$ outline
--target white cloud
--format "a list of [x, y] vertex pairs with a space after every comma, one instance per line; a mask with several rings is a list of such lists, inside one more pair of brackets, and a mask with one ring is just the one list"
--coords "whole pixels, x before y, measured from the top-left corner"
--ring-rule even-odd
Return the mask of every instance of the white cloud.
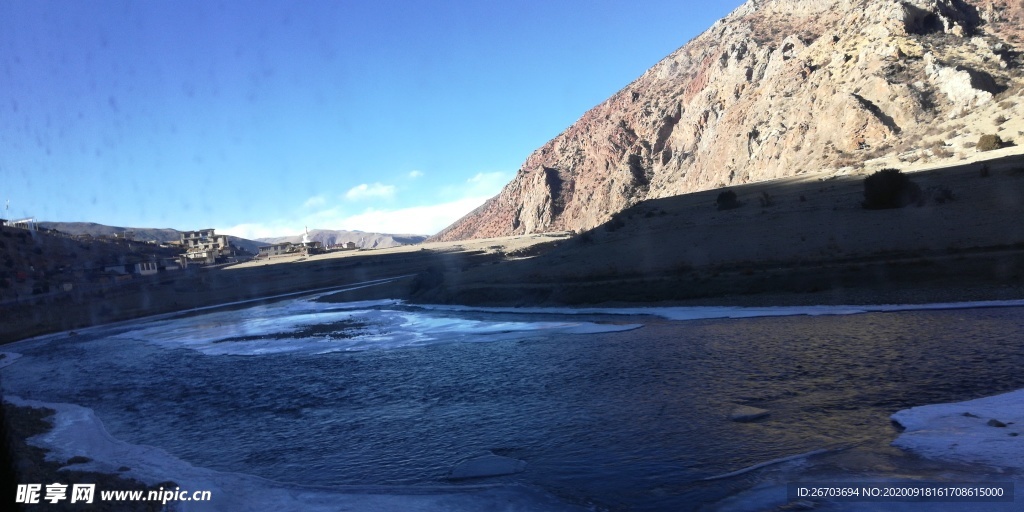
[[352, 188], [345, 194], [345, 198], [353, 201], [376, 198], [390, 199], [394, 196], [396, 189], [393, 185], [385, 185], [378, 182], [371, 184], [361, 184]]
[[347, 229], [396, 234], [418, 234], [431, 235], [440, 231], [485, 202], [489, 197], [470, 197], [439, 204], [404, 208], [391, 210], [371, 209], [362, 213], [339, 219], [340, 229]]
[[491, 172], [487, 173], [479, 173], [466, 180], [468, 187], [467, 193], [475, 195], [482, 195], [493, 196], [498, 194], [510, 179], [506, 173], [502, 172]]
[[504, 185], [505, 177], [505, 172], [495, 172], [485, 173], [481, 172], [466, 180], [467, 183], [476, 184], [493, 184], [501, 181]]
[[408, 178], [413, 179], [415, 179], [424, 176], [423, 172], [418, 170], [414, 170], [408, 173]]
[[291, 226], [283, 224], [276, 224], [245, 223], [222, 228], [217, 226], [215, 229], [216, 233], [230, 235], [242, 238], [253, 240], [261, 238], [269, 238], [296, 234], [302, 231], [301, 229]]
[[497, 195], [508, 182], [510, 178], [508, 174], [504, 172], [481, 172], [467, 179], [462, 183], [455, 185], [446, 186], [441, 189], [442, 196], [447, 197], [477, 197], [482, 196], [491, 197]]
[[[368, 208], [356, 214], [340, 205], [328, 205], [328, 199], [318, 195], [307, 199], [304, 204], [305, 210], [297, 210], [294, 218], [286, 221], [273, 221], [267, 224], [251, 223], [225, 228], [216, 228], [219, 232], [252, 239], [302, 234], [303, 226], [322, 229], [338, 229], [397, 234], [415, 234], [432, 235], [450, 225], [498, 193], [510, 178], [508, 173], [498, 172], [486, 172], [477, 174], [457, 184], [441, 187], [436, 196], [438, 203], [427, 205], [391, 208]], [[343, 197], [353, 201], [375, 198], [392, 199], [396, 193], [396, 186], [374, 183], [358, 185], [349, 190]], [[422, 176], [420, 171], [409, 172], [410, 179], [415, 172]]]
[[323, 195], [318, 195], [309, 198], [304, 202], [303, 206], [307, 208], [313, 208], [325, 205], [326, 203], [326, 199]]
[[392, 209], [383, 209], [371, 208], [356, 214], [348, 214], [338, 208], [320, 211], [304, 217], [295, 222], [271, 224], [248, 223], [224, 228], [216, 228], [217, 232], [249, 239], [266, 238], [301, 234], [305, 225], [313, 228], [351, 230], [395, 234], [411, 234], [432, 235], [451, 224], [485, 202], [490, 196], [467, 197], [439, 204]]

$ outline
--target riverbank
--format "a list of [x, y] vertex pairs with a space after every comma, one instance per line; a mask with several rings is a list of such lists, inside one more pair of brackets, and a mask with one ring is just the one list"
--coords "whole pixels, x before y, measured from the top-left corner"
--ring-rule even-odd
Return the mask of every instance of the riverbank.
[[[90, 463], [92, 458], [79, 454], [60, 459], [52, 449], [42, 447], [28, 440], [54, 432], [57, 411], [51, 408], [33, 406], [26, 404], [17, 405], [5, 400], [0, 404], [12, 464], [15, 469], [16, 481], [4, 483], [4, 489], [8, 502], [16, 494], [15, 484], [40, 484], [44, 486], [56, 482], [67, 486], [67, 500], [52, 504], [41, 500], [45, 497], [45, 488], [40, 493], [40, 506], [49, 510], [64, 511], [81, 510], [83, 504], [70, 504], [70, 490], [76, 484], [94, 484], [97, 490], [114, 490], [150, 492], [162, 488], [175, 488], [175, 482], [163, 481], [148, 485], [132, 478], [124, 478], [118, 474], [132, 469], [122, 465], [108, 472], [84, 471], [74, 466]], [[159, 502], [102, 502], [95, 498], [89, 509], [112, 512], [129, 511], [159, 511], [164, 509]]]
[[213, 269], [163, 274], [93, 294], [69, 294], [0, 307], [5, 320], [0, 327], [0, 343], [128, 319], [399, 276], [413, 276], [382, 285], [346, 292], [328, 300], [404, 299], [412, 302], [501, 306], [574, 305], [723, 305], [744, 306], [834, 304], [907, 304], [1024, 298], [1024, 225], [1016, 220], [1024, 217], [1024, 156], [1016, 155], [979, 163], [914, 172], [911, 177], [926, 193], [921, 205], [892, 210], [863, 210], [863, 174], [808, 174], [782, 180], [733, 187], [742, 206], [727, 210], [715, 209], [717, 190], [647, 201], [620, 213], [605, 225], [581, 234], [558, 233], [409, 246], [385, 250], [344, 252], [301, 258], [281, 258]]

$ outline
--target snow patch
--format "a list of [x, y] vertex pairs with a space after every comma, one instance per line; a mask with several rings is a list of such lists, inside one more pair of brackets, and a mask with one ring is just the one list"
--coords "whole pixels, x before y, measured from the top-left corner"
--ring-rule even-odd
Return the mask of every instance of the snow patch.
[[[897, 412], [890, 417], [906, 429], [892, 444], [926, 457], [951, 460], [1024, 470], [1024, 389], [1012, 392], [964, 402], [921, 406]], [[1002, 423], [1005, 427], [995, 426]]]

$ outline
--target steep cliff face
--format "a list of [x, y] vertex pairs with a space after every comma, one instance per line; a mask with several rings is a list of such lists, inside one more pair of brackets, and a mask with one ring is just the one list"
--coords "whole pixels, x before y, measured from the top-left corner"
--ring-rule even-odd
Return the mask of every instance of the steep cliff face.
[[1024, 3], [1018, 1], [978, 0], [842, 1], [819, 0], [751, 0], [647, 71], [644, 75], [587, 113], [568, 129], [529, 156], [514, 179], [498, 195], [433, 238], [442, 241], [560, 230], [586, 230], [606, 222], [611, 215], [642, 200], [853, 165], [866, 159], [914, 150], [928, 138], [969, 125], [973, 116], [991, 116], [996, 103], [1019, 94], [1024, 81], [1018, 49], [1024, 42]]

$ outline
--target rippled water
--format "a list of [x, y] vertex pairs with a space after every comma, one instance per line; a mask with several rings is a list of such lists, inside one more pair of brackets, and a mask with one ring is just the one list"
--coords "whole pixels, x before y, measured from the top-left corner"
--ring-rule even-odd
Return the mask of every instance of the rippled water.
[[[278, 481], [320, 485], [465, 485], [445, 479], [450, 468], [465, 457], [487, 451], [528, 461], [526, 472], [489, 481], [523, 483], [544, 489], [566, 500], [609, 510], [687, 510], [751, 485], [750, 477], [704, 483], [697, 480], [797, 453], [856, 444], [860, 452], [892, 454], [886, 446], [896, 434], [887, 416], [910, 406], [968, 399], [1024, 387], [1024, 308], [1002, 308], [712, 320], [674, 321], [645, 316], [572, 316], [427, 311], [396, 305], [357, 308], [315, 306], [321, 322], [356, 317], [374, 326], [384, 348], [375, 349], [370, 341], [308, 339], [276, 341], [273, 346], [302, 345], [303, 350], [236, 350], [237, 354], [203, 352], [194, 342], [209, 332], [210, 339], [255, 332], [243, 319], [266, 319], [272, 310], [248, 309], [160, 321], [99, 329], [73, 337], [57, 337], [13, 346], [25, 357], [3, 371], [5, 392], [43, 401], [75, 403], [95, 409], [113, 435], [128, 442], [158, 446], [197, 466], [254, 474]], [[726, 416], [739, 403], [771, 410], [769, 418], [753, 423], [731, 423]], [[419, 330], [433, 325], [432, 343], [398, 344], [395, 332]], [[276, 309], [281, 325], [294, 329], [293, 315], [311, 313]], [[596, 332], [622, 323], [643, 324], [639, 329]], [[262, 322], [259, 333], [274, 332], [276, 322]]]

